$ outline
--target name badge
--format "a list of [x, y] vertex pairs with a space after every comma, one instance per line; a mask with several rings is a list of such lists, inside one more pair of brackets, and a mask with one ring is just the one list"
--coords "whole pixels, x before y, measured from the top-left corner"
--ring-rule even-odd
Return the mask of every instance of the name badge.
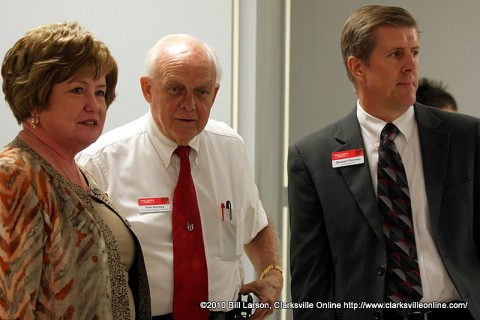
[[358, 148], [360, 149], [355, 149], [336, 152], [332, 152], [332, 167], [335, 168], [354, 165], [361, 164], [365, 163], [364, 162], [364, 152], [363, 148]]
[[138, 204], [139, 212], [142, 213], [153, 213], [160, 212], [171, 211], [171, 206], [170, 201], [168, 197], [154, 197], [152, 198], [138, 198]]

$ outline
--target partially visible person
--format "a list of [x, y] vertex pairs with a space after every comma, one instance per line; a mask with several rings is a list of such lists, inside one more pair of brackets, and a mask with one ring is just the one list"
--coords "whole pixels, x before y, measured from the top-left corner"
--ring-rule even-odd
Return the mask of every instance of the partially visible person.
[[[197, 320], [216, 319], [237, 319], [242, 310], [235, 305], [239, 293], [254, 293], [261, 303], [267, 303], [269, 308], [257, 308], [251, 319], [264, 319], [273, 312], [272, 303], [279, 297], [283, 281], [279, 259], [276, 233], [268, 220], [260, 199], [242, 138], [228, 125], [208, 118], [220, 85], [221, 69], [211, 48], [192, 36], [180, 34], [166, 36], [158, 41], [147, 54], [145, 74], [140, 79], [143, 94], [151, 109], [139, 119], [106, 133], [94, 144], [79, 154], [77, 161], [91, 171], [112, 199], [129, 218], [143, 245], [151, 288], [153, 319]], [[198, 209], [183, 210], [184, 203], [177, 199], [176, 185], [180, 185], [184, 160], [190, 165], [194, 186], [188, 190], [197, 198], [191, 202], [199, 207], [197, 216], [181, 223], [178, 231], [176, 222]], [[241, 259], [244, 249], [259, 276], [258, 280], [244, 285], [244, 270]], [[178, 237], [197, 239], [188, 249], [179, 249]], [[201, 292], [198, 297], [177, 298], [177, 292]], [[188, 276], [187, 280], [179, 280], [184, 275]], [[180, 150], [186, 152], [182, 157]]]
[[419, 82], [418, 88], [416, 94], [416, 101], [425, 105], [430, 106], [451, 112], [458, 112], [458, 107], [456, 101], [453, 96], [446, 89], [445, 85], [441, 81], [437, 81], [426, 78], [421, 78]]
[[288, 156], [288, 194], [291, 224], [291, 288], [293, 302], [322, 302], [325, 308], [293, 309], [294, 320], [355, 320], [460, 319], [465, 320], [480, 319], [480, 242], [480, 123], [479, 119], [461, 114], [441, 111], [415, 102], [418, 79], [420, 45], [418, 25], [411, 13], [401, 7], [370, 5], [355, 10], [344, 25], [341, 38], [341, 50], [347, 73], [357, 94], [356, 106], [346, 116], [292, 144]]
[[137, 239], [113, 204], [88, 172], [77, 167], [74, 156], [97, 139], [102, 132], [108, 107], [115, 99], [118, 67], [107, 46], [76, 22], [41, 25], [28, 31], [5, 55], [2, 66], [3, 88], [5, 98], [22, 129], [16, 138], [0, 152], [0, 319], [150, 319], [150, 302], [148, 282], [142, 252]]

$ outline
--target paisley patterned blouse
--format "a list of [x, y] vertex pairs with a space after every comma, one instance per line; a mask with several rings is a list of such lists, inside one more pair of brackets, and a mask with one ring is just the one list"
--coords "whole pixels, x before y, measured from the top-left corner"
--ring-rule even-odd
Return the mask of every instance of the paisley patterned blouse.
[[130, 319], [128, 292], [129, 284], [134, 298], [136, 319], [150, 319], [150, 300], [148, 283], [141, 249], [136, 238], [135, 259], [129, 273], [128, 284], [113, 233], [93, 207], [92, 196], [112, 209], [111, 213], [119, 214], [109, 199], [96, 185], [92, 177], [85, 171], [89, 186], [89, 193], [62, 177], [49, 163], [17, 137], [14, 141], [0, 152], [0, 319]]

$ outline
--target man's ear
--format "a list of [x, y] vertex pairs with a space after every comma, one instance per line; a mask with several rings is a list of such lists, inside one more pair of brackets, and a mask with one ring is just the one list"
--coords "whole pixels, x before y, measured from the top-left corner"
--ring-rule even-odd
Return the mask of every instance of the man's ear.
[[220, 84], [216, 84], [215, 87], [215, 89], [212, 101], [212, 105], [213, 105], [217, 95], [220, 88]]
[[149, 103], [151, 102], [151, 96], [152, 86], [149, 78], [147, 77], [149, 76], [141, 76], [140, 79], [140, 83], [143, 95], [146, 101]]
[[360, 82], [364, 80], [365, 74], [365, 63], [353, 56], [350, 56], [347, 60], [347, 64], [349, 71], [357, 82]]

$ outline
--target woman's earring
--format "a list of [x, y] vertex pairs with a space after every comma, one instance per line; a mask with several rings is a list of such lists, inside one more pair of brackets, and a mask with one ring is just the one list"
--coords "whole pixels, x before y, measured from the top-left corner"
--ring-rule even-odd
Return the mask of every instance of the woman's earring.
[[34, 114], [33, 116], [32, 114], [32, 117], [30, 121], [30, 126], [31, 124], [32, 128], [36, 129], [38, 127], [39, 123], [39, 119], [38, 115]]

